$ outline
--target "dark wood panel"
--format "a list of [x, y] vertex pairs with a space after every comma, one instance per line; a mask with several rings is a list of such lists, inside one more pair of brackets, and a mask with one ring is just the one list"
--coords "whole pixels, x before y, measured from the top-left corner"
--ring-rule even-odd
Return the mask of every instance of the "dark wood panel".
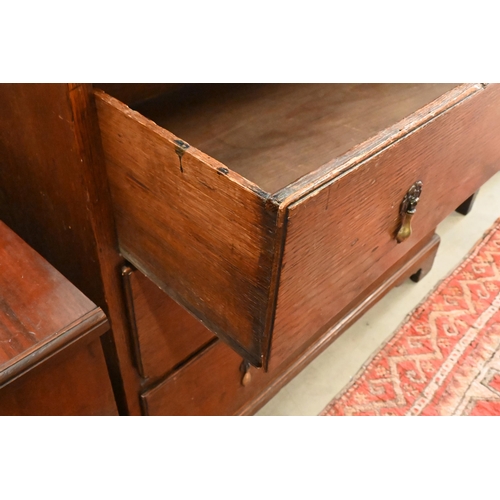
[[413, 113], [456, 86], [455, 84], [208, 84], [188, 85], [157, 100], [135, 108], [144, 115], [242, 175], [271, 194], [335, 158]]
[[37, 367], [27, 374], [0, 390], [0, 415], [21, 416], [109, 416], [118, 415], [100, 341], [96, 339], [87, 345], [69, 348]]
[[88, 206], [87, 196], [80, 167], [76, 169], [76, 163], [81, 164], [75, 146], [73, 115], [69, 100], [67, 84], [0, 84], [0, 218], [90, 298], [97, 303], [102, 303], [103, 294], [99, 282], [95, 277], [98, 273], [97, 251], [91, 238], [83, 238], [82, 233], [90, 235], [92, 231], [87, 211], [81, 209]]
[[0, 221], [0, 387], [10, 382], [84, 335], [100, 336], [110, 328], [104, 313], [4, 224]]
[[117, 251], [116, 238], [103, 159], [100, 153], [100, 138], [91, 85], [57, 84], [1, 84], [0, 89], [0, 208], [0, 217], [45, 258], [86, 295], [108, 313], [112, 326], [112, 333], [105, 334], [102, 339], [121, 413], [140, 414], [138, 397], [139, 379], [133, 367], [126, 336], [126, 317], [122, 295], [120, 269], [123, 262]]
[[92, 86], [87, 84], [68, 84], [69, 96], [74, 122], [74, 146], [77, 160], [72, 165], [75, 170], [65, 170], [64, 175], [76, 175], [81, 176], [83, 183], [82, 189], [86, 194], [87, 205], [75, 205], [75, 201], [68, 196], [65, 201], [70, 210], [78, 210], [86, 212], [90, 228], [78, 228], [79, 237], [85, 241], [90, 241], [95, 245], [96, 259], [99, 265], [98, 274], [92, 275], [92, 279], [99, 284], [103, 299], [102, 307], [107, 314], [112, 326], [112, 332], [101, 337], [112, 382], [120, 413], [132, 415], [140, 415], [138, 392], [140, 385], [140, 379], [133, 365], [132, 349], [129, 343], [127, 316], [121, 277], [121, 269], [124, 263], [123, 258], [119, 255], [115, 224], [108, 183]]
[[165, 375], [207, 344], [216, 338], [205, 326], [172, 300], [166, 293], [140, 272], [129, 267], [125, 267], [123, 271], [126, 289], [128, 289], [130, 318], [133, 334], [135, 338], [137, 364], [143, 377], [151, 379], [155, 379]]
[[208, 416], [229, 414], [241, 399], [246, 399], [245, 395], [248, 391], [241, 384], [242, 375], [239, 369], [242, 359], [237, 353], [221, 341], [218, 341], [204, 352], [159, 385], [143, 394], [142, 399], [146, 415], [163, 415], [174, 416], [203, 415]]
[[429, 270], [428, 266], [433, 263], [440, 241], [438, 235], [434, 235], [420, 248], [415, 248], [403, 259], [397, 263], [375, 282], [370, 284], [360, 295], [358, 299], [323, 327], [311, 337], [302, 339], [305, 344], [292, 346], [287, 350], [281, 350], [271, 361], [270, 373], [276, 373], [273, 383], [269, 384], [241, 410], [239, 414], [251, 415], [257, 411], [268, 401], [288, 382], [320, 354], [348, 328], [380, 300], [393, 288], [417, 273], [422, 268], [425, 272]]
[[[6, 346], [4, 341], [0, 350], [0, 364], [14, 356], [70, 325], [75, 319], [90, 313], [97, 313], [97, 307], [74, 286], [0, 220], [0, 290], [1, 294], [0, 313], [0, 328], [2, 333], [10, 333], [14, 329], [19, 332], [20, 336], [14, 345]], [[6, 349], [13, 354], [7, 356]], [[104, 318], [103, 314], [99, 313], [100, 319]], [[1, 339], [8, 342], [9, 339]]]
[[[286, 239], [272, 346], [271, 362], [276, 352], [301, 343], [303, 338], [313, 334], [355, 298], [369, 283], [373, 282], [416, 243], [420, 241], [465, 199], [500, 168], [500, 144], [497, 139], [500, 129], [500, 86], [490, 86], [471, 96], [400, 141], [363, 163], [358, 165], [289, 207]], [[417, 180], [423, 181], [423, 190], [413, 222], [414, 233], [408, 241], [398, 244], [394, 237], [400, 223], [399, 208], [406, 191]]]
[[300, 339], [303, 343], [294, 345], [279, 359], [275, 356], [271, 358], [272, 367], [268, 372], [254, 367], [249, 368], [249, 380], [243, 385], [242, 359], [226, 345], [219, 341], [207, 349], [172, 375], [142, 395], [145, 413], [150, 415], [250, 415], [254, 413], [268, 401], [288, 382], [363, 314], [378, 301], [393, 287], [423, 267], [427, 267], [433, 259], [439, 244], [439, 237], [430, 235], [421, 246], [417, 248], [392, 268], [376, 282], [369, 285], [341, 314], [311, 337], [306, 339]]
[[255, 365], [260, 365], [267, 350], [269, 322], [268, 309], [270, 303], [272, 266], [275, 249], [276, 212], [266, 205], [267, 199], [256, 186], [209, 157], [102, 92], [95, 91], [108, 175], [115, 212], [120, 251], [136, 267]]
[[116, 405], [99, 337], [109, 330], [109, 324], [103, 312], [16, 234], [0, 221], [0, 415], [112, 415], [117, 414]]

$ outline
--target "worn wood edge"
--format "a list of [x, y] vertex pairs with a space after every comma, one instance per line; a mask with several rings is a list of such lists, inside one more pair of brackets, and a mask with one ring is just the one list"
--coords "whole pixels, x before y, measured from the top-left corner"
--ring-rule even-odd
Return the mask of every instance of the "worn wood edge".
[[199, 356], [203, 355], [219, 343], [224, 341], [216, 337], [212, 339], [195, 351], [186, 359], [175, 366], [161, 377], [148, 384], [143, 390], [140, 395], [140, 402], [143, 414], [143, 415], [148, 416], [150, 415], [148, 402], [147, 398], [158, 389], [161, 389], [162, 384], [181, 370], [188, 368], [191, 364], [195, 362]]
[[[396, 125], [386, 130], [390, 131], [397, 127], [397, 133], [385, 144], [376, 144], [374, 149], [365, 151], [367, 157], [351, 158], [350, 162], [341, 167], [336, 171], [330, 171], [331, 178], [327, 180], [322, 184], [311, 186], [310, 192], [303, 192], [297, 200], [292, 196], [286, 199], [279, 205], [278, 214], [278, 236], [282, 245], [276, 251], [274, 262], [277, 269], [273, 269], [273, 276], [272, 290], [275, 295], [270, 299], [269, 304], [276, 305], [278, 297], [282, 262], [284, 255], [288, 222], [292, 211], [298, 205], [312, 196], [319, 194], [321, 190], [361, 167], [367, 162], [396, 142], [407, 137], [412, 133], [420, 129], [421, 123], [417, 124], [413, 118], [414, 114], [400, 122], [401, 126]], [[475, 94], [479, 87], [466, 84], [451, 90], [447, 93], [422, 109], [431, 107], [434, 103], [441, 102], [447, 94], [453, 93], [453, 102], [457, 104], [462, 102], [469, 96]], [[276, 311], [269, 311], [269, 338], [266, 362], [263, 366], [267, 371], [272, 345], [272, 336]], [[431, 119], [427, 113], [421, 121], [427, 118], [426, 124], [453, 106], [446, 106], [447, 100], [440, 108], [440, 112], [435, 111]], [[412, 127], [410, 133], [403, 132], [404, 127]], [[373, 138], [366, 142], [369, 146], [378, 138]], [[271, 198], [268, 203], [272, 201], [278, 203], [276, 199]], [[337, 158], [340, 162], [343, 157]], [[460, 88], [462, 92], [458, 92]]]
[[281, 207], [274, 205], [277, 210], [277, 222], [275, 244], [271, 273], [271, 280], [269, 292], [268, 307], [266, 314], [266, 319], [263, 343], [263, 353], [262, 368], [267, 371], [271, 354], [274, 325], [277, 310], [276, 305], [277, 305], [283, 260], [286, 241], [288, 217], [288, 211], [287, 207]]
[[321, 191], [340, 179], [346, 175], [348, 175], [363, 167], [368, 162], [379, 155], [384, 153], [387, 149], [402, 140], [406, 139], [416, 132], [420, 130], [431, 123], [445, 112], [465, 102], [465, 101], [477, 92], [473, 92], [451, 106], [446, 108], [440, 113], [435, 115], [424, 123], [413, 129], [408, 133], [366, 157], [345, 169], [343, 168], [331, 178], [325, 181], [323, 184], [313, 187], [302, 195], [300, 198], [292, 200], [291, 198], [286, 200], [287, 206], [289, 212], [305, 201], [321, 193]]
[[208, 168], [217, 173], [222, 169], [229, 180], [242, 188], [255, 194], [263, 200], [267, 200], [271, 194], [262, 189], [257, 185], [244, 177], [224, 164], [204, 153], [195, 147], [189, 144], [166, 129], [160, 126], [140, 113], [131, 109], [130, 107], [101, 90], [96, 88], [94, 91], [95, 98], [114, 108], [118, 111], [133, 119], [142, 127], [155, 134], [165, 140], [175, 148], [176, 142], [180, 140], [188, 146], [184, 153], [194, 157]]
[[167, 379], [181, 369], [213, 344], [220, 342], [225, 343], [222, 339], [214, 335], [215, 336], [199, 347], [198, 348], [161, 375], [153, 377], [144, 377], [142, 380], [140, 395], [146, 391], [148, 391], [162, 384]]
[[[259, 367], [266, 361], [267, 345], [271, 329], [269, 321], [270, 312], [269, 302], [275, 295], [273, 288], [272, 280], [275, 255], [281, 250], [277, 250], [276, 234], [268, 238], [271, 245], [269, 264], [266, 274], [270, 283], [261, 289], [265, 297], [261, 306], [262, 320], [259, 320], [258, 333], [256, 333], [255, 325], [252, 326], [255, 352], [251, 352], [240, 345], [236, 342], [213, 322], [207, 319], [206, 315], [195, 309], [169, 286], [155, 279], [155, 274], [136, 253], [130, 251], [122, 245], [119, 246], [120, 252], [125, 259], [132, 263], [144, 274], [179, 304], [191, 314], [198, 319], [253, 365]], [[277, 213], [279, 209], [278, 204], [271, 200], [269, 194], [237, 173], [229, 170], [221, 163], [193, 147], [188, 145], [184, 153], [189, 155], [200, 164], [200, 169], [210, 168], [212, 173], [220, 174], [222, 170], [225, 177], [232, 185], [236, 191], [243, 190], [249, 194], [252, 202], [256, 202], [261, 208], [263, 219], [263, 226], [267, 234], [277, 231]], [[176, 136], [169, 131], [158, 125], [101, 90], [95, 88], [94, 93], [98, 102], [98, 108], [102, 107], [134, 121], [135, 125], [143, 129], [149, 135], [155, 136], [161, 142], [175, 149], [177, 141]]]
[[121, 249], [121, 253], [127, 261], [134, 262], [135, 266], [150, 280], [191, 315], [216, 335], [228, 345], [236, 352], [256, 367], [262, 366], [263, 361], [262, 357], [258, 356], [248, 351], [230, 337], [214, 323], [205, 317], [203, 313], [193, 308], [190, 303], [186, 301], [174, 290], [158, 280], [153, 274], [146, 271], [146, 266], [143, 266], [140, 257], [129, 255], [125, 249]]
[[[92, 84], [68, 83], [68, 96], [73, 116], [74, 132], [81, 159], [87, 166], [88, 176], [80, 180], [86, 184], [88, 196], [88, 210], [96, 244], [103, 291], [103, 304], [100, 304], [108, 315], [111, 330], [100, 338], [119, 413], [123, 415], [140, 415], [140, 408], [137, 392], [140, 385], [140, 379], [132, 361], [132, 349], [129, 343], [126, 315], [124, 308], [123, 292], [120, 276], [120, 268], [124, 262], [118, 251], [118, 243], [109, 187], [93, 89]], [[95, 216], [97, 207], [106, 212], [106, 216]]]
[[282, 206], [288, 206], [329, 183], [340, 175], [366, 161], [435, 119], [442, 114], [485, 88], [485, 84], [462, 84], [452, 89], [397, 123], [364, 142], [356, 146], [341, 156], [337, 157], [282, 189], [272, 194], [271, 198]]
[[123, 279], [124, 289], [127, 306], [127, 315], [129, 323], [129, 330], [131, 337], [131, 343], [133, 347], [133, 358], [137, 368], [142, 378], [145, 378], [138, 332], [137, 328], [135, 312], [131, 279], [134, 269], [131, 265], [124, 265], [121, 272]]
[[109, 323], [103, 311], [98, 306], [84, 315], [44, 340], [45, 341], [36, 344], [10, 360], [2, 366], [0, 373], [0, 388], [6, 385], [34, 368], [73, 343], [85, 337], [89, 341], [105, 333], [109, 328]]
[[135, 316], [135, 310], [133, 298], [133, 294], [131, 281], [131, 277], [134, 272], [141, 272], [130, 263], [122, 267], [122, 275], [124, 279], [124, 284], [130, 322], [130, 332], [134, 337], [132, 341], [137, 351], [136, 353], [137, 357], [138, 369], [143, 380], [142, 382], [141, 389], [147, 388], [148, 389], [160, 383], [172, 373], [179, 369], [195, 357], [212, 343], [219, 339], [213, 338], [209, 340], [193, 352], [176, 364], [161, 376], [151, 377], [146, 376], [143, 366], [139, 338]]
[[[260, 409], [288, 383], [295, 376], [339, 337], [349, 327], [399, 283], [409, 277], [418, 267], [419, 263], [429, 256], [432, 252], [436, 252], [440, 243], [440, 237], [435, 233], [428, 242], [402, 266], [394, 272], [376, 289], [361, 302], [350, 309], [333, 327], [328, 330], [315, 342], [309, 347], [273, 381], [271, 385], [248, 404], [240, 409], [236, 414], [243, 416], [253, 415]], [[400, 265], [396, 262], [395, 266]]]
[[[315, 193], [340, 175], [349, 171], [430, 121], [484, 87], [480, 84], [464, 84], [456, 87], [401, 121], [343, 155], [301, 178], [272, 196], [244, 177], [192, 146], [185, 150], [214, 171], [225, 167], [228, 171], [228, 178], [240, 186], [253, 192], [266, 201], [265, 210], [278, 211], [276, 234], [271, 272], [271, 282], [268, 296], [265, 325], [262, 338], [262, 355], [259, 361], [212, 324], [200, 315], [198, 311], [194, 311], [171, 290], [154, 280], [150, 273], [144, 273], [178, 303], [196, 317], [240, 354], [251, 362], [254, 366], [267, 368], [271, 348], [275, 314], [274, 307], [277, 301], [282, 260], [284, 253], [289, 206], [296, 201], [302, 201], [308, 194]], [[147, 128], [165, 139], [175, 147], [176, 136], [108, 94], [99, 89], [94, 89], [94, 96], [136, 120], [142, 126]], [[127, 260], [138, 260], [125, 253], [122, 248], [122, 253]]]

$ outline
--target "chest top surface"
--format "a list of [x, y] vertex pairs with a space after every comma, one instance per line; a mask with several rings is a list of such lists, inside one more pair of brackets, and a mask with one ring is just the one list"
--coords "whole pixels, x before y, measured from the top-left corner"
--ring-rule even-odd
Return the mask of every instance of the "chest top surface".
[[103, 312], [36, 252], [4, 224], [0, 221], [0, 387], [21, 373], [29, 369], [75, 340], [83, 334], [95, 330], [104, 331], [107, 327], [107, 320]]

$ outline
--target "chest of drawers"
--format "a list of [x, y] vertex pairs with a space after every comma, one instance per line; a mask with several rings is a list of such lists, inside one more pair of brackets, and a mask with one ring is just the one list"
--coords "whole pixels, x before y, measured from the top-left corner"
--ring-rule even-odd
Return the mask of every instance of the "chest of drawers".
[[116, 407], [99, 338], [108, 330], [109, 324], [101, 309], [97, 307], [14, 233], [0, 221], [0, 415], [117, 415]]
[[[115, 387], [122, 386], [125, 412], [159, 414], [252, 413], [351, 322], [400, 280], [429, 266], [439, 241], [433, 234], [438, 223], [474, 193], [499, 168], [500, 90], [497, 85], [468, 84], [384, 85], [93, 85], [70, 86], [60, 91], [68, 97], [73, 120], [70, 130], [85, 165], [78, 167], [85, 180], [82, 190], [100, 199], [91, 209], [91, 236], [79, 229], [78, 238], [92, 242], [100, 266], [94, 272], [115, 332], [113, 347], [108, 354], [116, 364]], [[422, 186], [417, 208], [401, 205], [414, 185]], [[412, 233], [404, 242], [399, 230], [411, 220]], [[77, 211], [69, 196], [62, 203]]]

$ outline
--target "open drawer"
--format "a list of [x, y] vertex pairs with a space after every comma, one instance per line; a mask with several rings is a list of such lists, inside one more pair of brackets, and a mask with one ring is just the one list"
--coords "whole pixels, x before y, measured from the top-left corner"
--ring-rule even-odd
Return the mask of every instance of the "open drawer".
[[[442, 84], [186, 85], [154, 86], [156, 96], [146, 100], [148, 87], [96, 85], [95, 96], [121, 254], [256, 367], [267, 364], [273, 336], [280, 338], [278, 344], [296, 341], [314, 333], [356, 299], [357, 295], [433, 231], [438, 223], [499, 169], [500, 90], [498, 85], [467, 84], [463, 85]], [[411, 237], [399, 244], [395, 237], [401, 224], [400, 204], [411, 186], [419, 180], [423, 185]], [[129, 101], [131, 107], [103, 90]]]

